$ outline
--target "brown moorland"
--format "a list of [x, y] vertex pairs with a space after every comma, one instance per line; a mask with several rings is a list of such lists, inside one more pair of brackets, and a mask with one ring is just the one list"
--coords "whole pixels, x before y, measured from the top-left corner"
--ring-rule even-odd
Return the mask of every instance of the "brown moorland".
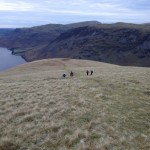
[[[113, 65], [93, 61], [69, 59], [50, 59], [32, 62], [0, 73], [0, 150], [85, 150], [150, 150], [150, 68], [138, 67], [129, 67]], [[92, 76], [86, 76], [86, 69], [95, 71]], [[72, 78], [68, 76], [71, 69], [74, 73], [74, 77]], [[67, 78], [62, 78], [62, 73], [67, 73]]]

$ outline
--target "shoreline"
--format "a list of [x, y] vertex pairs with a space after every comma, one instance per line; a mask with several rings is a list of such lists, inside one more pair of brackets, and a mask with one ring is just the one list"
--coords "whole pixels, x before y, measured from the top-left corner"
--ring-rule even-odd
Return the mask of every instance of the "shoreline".
[[[6, 47], [6, 49], [7, 49], [12, 52], [10, 53], [15, 56], [19, 56], [22, 57], [23, 60], [24, 58], [25, 62], [28, 62], [26, 58], [18, 53], [19, 54], [15, 54], [14, 52], [15, 48], [8, 48]], [[5, 47], [0, 47], [1, 48], [5, 48]]]
[[17, 66], [23, 64], [27, 63], [27, 62], [21, 55], [17, 55], [13, 54], [12, 50], [9, 49], [5, 47], [0, 47], [0, 57], [1, 61], [0, 66], [0, 72], [2, 72], [9, 69]]

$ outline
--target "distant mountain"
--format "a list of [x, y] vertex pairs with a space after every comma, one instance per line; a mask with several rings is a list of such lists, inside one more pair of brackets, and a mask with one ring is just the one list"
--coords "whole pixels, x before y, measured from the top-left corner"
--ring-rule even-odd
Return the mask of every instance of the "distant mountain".
[[81, 22], [69, 24], [65, 25], [71, 28], [75, 28], [87, 26], [93, 26], [101, 24], [100, 22], [96, 21], [84, 21], [86, 22]]
[[0, 37], [5, 37], [10, 35], [15, 29], [7, 28], [0, 28]]
[[[57, 24], [49, 24], [41, 26], [38, 26], [30, 28], [21, 28], [15, 29], [13, 33], [11, 31], [9, 35], [10, 36], [5, 37], [5, 38], [0, 36], [0, 46], [4, 46], [12, 50], [16, 55], [16, 53], [20, 53], [32, 50], [36, 50], [37, 51], [41, 49], [46, 46], [55, 39], [62, 33], [63, 33], [68, 30], [71, 29], [79, 27], [87, 26], [91, 26], [99, 24], [99, 22], [93, 21], [85, 21], [87, 22], [82, 22], [70, 24], [65, 25]], [[2, 31], [6, 31], [4, 30], [2, 29]]]
[[10, 40], [8, 38], [13, 34], [15, 29], [4, 28], [0, 28], [0, 46], [4, 47], [8, 47], [7, 44]]
[[5, 46], [13, 50], [13, 53], [22, 55], [27, 61], [31, 61], [46, 58], [67, 58], [86, 59], [100, 61], [105, 62], [122, 65], [143, 66], [150, 67], [150, 24], [140, 24], [142, 25], [122, 23], [120, 22], [113, 24], [102, 24], [98, 22], [94, 21], [89, 21], [87, 22], [83, 22], [65, 25], [57, 24], [52, 24], [30, 28], [17, 29], [4, 39], [5, 38], [0, 37], [0, 46]]

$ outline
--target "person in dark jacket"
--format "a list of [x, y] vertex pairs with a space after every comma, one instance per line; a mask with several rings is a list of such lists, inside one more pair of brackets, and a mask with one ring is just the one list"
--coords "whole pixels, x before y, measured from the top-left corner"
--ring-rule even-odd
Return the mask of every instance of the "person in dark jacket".
[[67, 76], [65, 73], [61, 76], [64, 78]]
[[72, 76], [73, 78], [74, 74], [71, 70], [70, 75], [71, 78]]
[[89, 71], [87, 69], [86, 73], [88, 77], [89, 74]]
[[90, 75], [94, 74], [93, 73], [93, 70], [91, 70], [91, 74]]

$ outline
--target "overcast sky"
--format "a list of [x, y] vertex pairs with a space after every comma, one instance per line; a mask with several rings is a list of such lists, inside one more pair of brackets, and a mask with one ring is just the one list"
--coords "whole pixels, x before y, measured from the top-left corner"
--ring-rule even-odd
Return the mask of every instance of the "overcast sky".
[[150, 0], [0, 0], [0, 28], [5, 28], [12, 27], [10, 28], [22, 27], [26, 27], [39, 25], [51, 23], [59, 23], [64, 24], [84, 21], [95, 20], [99, 21], [103, 23], [126, 22], [137, 23], [150, 23]]

